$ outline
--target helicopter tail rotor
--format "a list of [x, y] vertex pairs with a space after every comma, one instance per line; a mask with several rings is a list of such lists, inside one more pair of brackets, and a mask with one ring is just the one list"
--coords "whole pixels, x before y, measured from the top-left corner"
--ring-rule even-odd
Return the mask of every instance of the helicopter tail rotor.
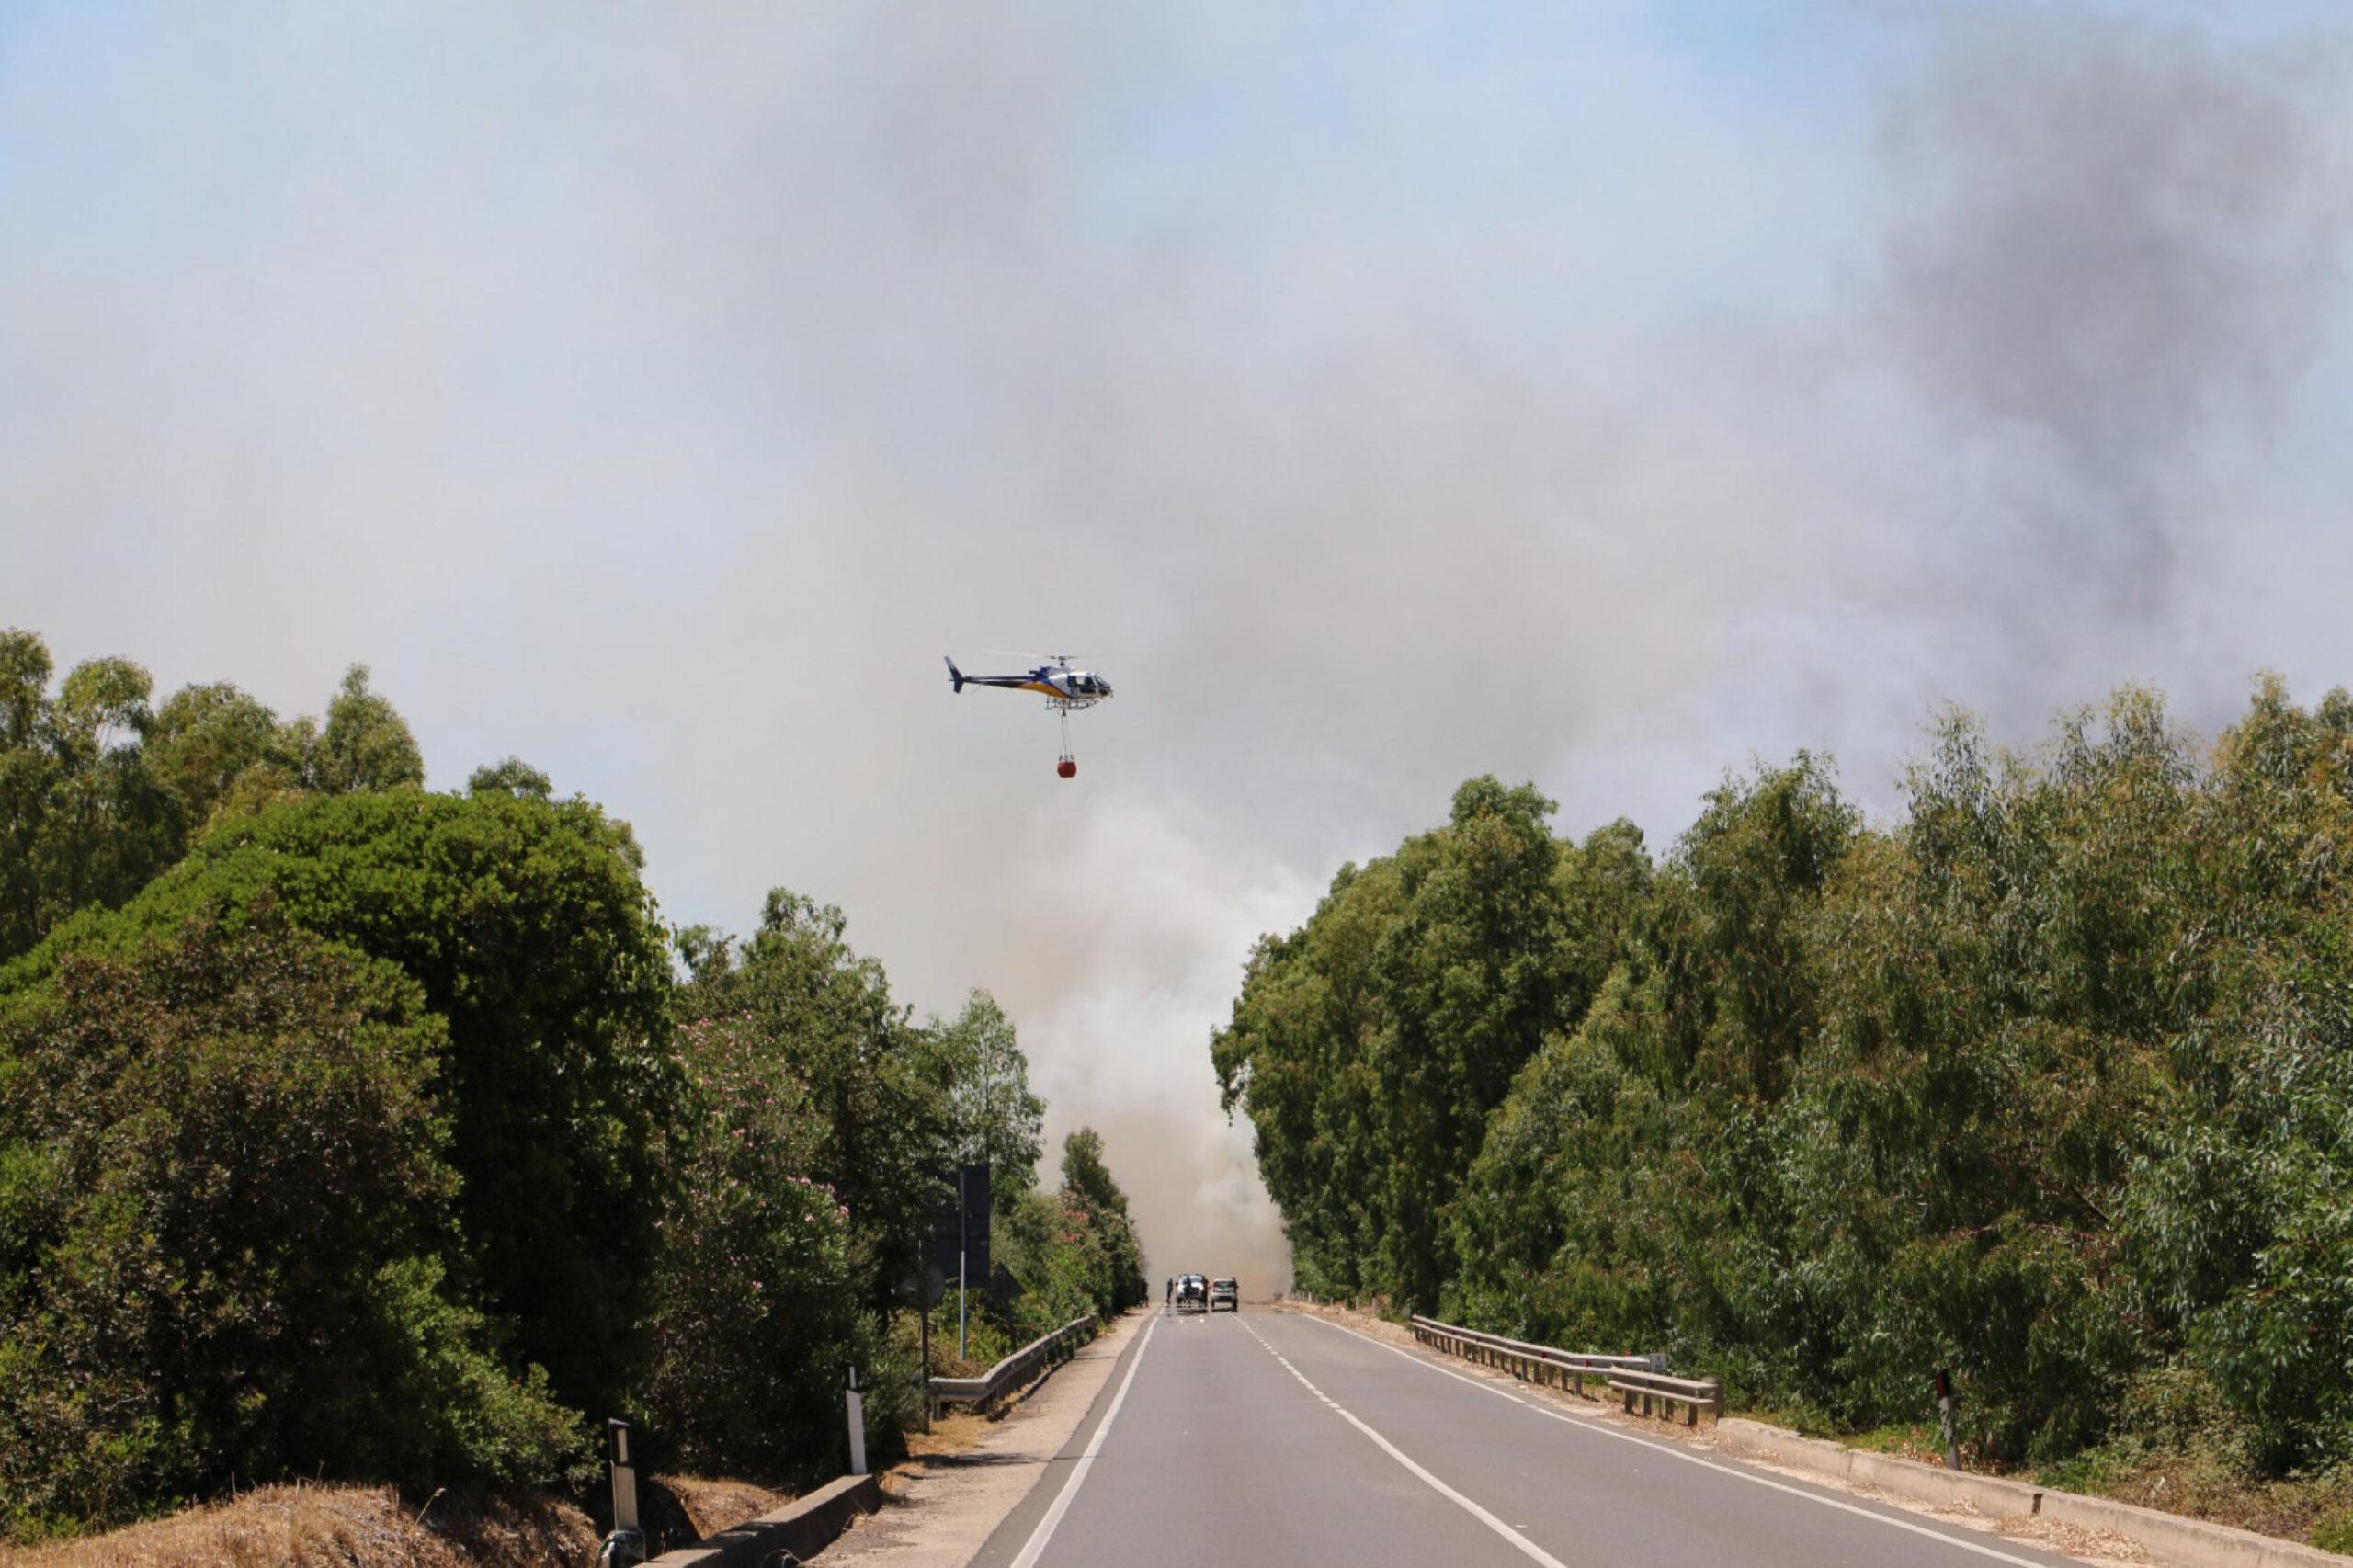
[[961, 694], [965, 679], [950, 656], [943, 656], [947, 668], [951, 679], [951, 689], [954, 694]]

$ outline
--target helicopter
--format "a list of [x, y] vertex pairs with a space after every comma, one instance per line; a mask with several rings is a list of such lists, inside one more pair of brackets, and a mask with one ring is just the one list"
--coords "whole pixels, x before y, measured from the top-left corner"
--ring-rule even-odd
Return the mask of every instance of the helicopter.
[[1066, 779], [1075, 776], [1076, 764], [1069, 744], [1068, 720], [1071, 713], [1089, 708], [1113, 695], [1110, 683], [1092, 672], [1073, 667], [1068, 655], [1045, 655], [1046, 661], [1023, 675], [994, 676], [968, 676], [962, 673], [951, 656], [944, 656], [953, 693], [959, 694], [969, 685], [1030, 692], [1045, 698], [1049, 707], [1058, 711], [1062, 727], [1062, 749], [1056, 770], [1059, 777]]

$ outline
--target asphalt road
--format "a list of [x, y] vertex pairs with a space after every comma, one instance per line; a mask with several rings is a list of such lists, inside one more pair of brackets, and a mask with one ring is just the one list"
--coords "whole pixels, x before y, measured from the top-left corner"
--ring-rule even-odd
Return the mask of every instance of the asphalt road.
[[1243, 1568], [1352, 1562], [1573, 1568], [1640, 1563], [1645, 1568], [1821, 1568], [1836, 1564], [1972, 1568], [2002, 1563], [2067, 1568], [2067, 1558], [1796, 1482], [1530, 1399], [1318, 1319], [1269, 1310], [1158, 1319], [1131, 1345], [1069, 1443], [973, 1560], [976, 1568]]

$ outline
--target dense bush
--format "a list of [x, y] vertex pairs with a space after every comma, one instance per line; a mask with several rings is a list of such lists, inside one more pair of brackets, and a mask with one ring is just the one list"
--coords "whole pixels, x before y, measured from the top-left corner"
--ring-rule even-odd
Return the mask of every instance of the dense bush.
[[642, 1290], [654, 1259], [660, 1171], [646, 1152], [670, 1117], [677, 1074], [662, 1043], [670, 979], [662, 937], [629, 832], [584, 801], [554, 803], [498, 791], [463, 797], [402, 790], [295, 800], [222, 824], [120, 911], [77, 915], [13, 970], [19, 983], [75, 949], [127, 950], [197, 915], [215, 915], [232, 932], [261, 910], [391, 964], [417, 983], [444, 1031], [437, 1090], [448, 1110], [464, 1247], [449, 1266], [500, 1325], [512, 1364], [544, 1366], [559, 1396], [585, 1409], [616, 1410], [639, 1362]]
[[442, 1252], [455, 1244], [446, 1126], [430, 1094], [443, 1034], [415, 984], [389, 967], [328, 946], [260, 907], [237, 935], [200, 921], [115, 955], [68, 955], [47, 982], [0, 1005], [0, 1490], [11, 1528], [117, 1515], [169, 1497], [292, 1471], [430, 1483], [468, 1478], [547, 1479], [576, 1434], [539, 1380], [510, 1377], [490, 1350], [481, 1318], [444, 1294]]

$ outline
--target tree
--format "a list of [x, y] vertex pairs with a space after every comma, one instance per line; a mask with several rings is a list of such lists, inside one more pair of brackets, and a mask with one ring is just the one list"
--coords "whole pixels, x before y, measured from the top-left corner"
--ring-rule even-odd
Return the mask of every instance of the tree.
[[425, 778], [421, 754], [407, 725], [388, 701], [369, 689], [369, 669], [363, 664], [350, 665], [336, 696], [330, 701], [326, 722], [311, 761], [307, 780], [313, 789], [333, 792], [421, 786]]
[[844, 939], [847, 921], [840, 911], [779, 888], [768, 893], [758, 931], [740, 946], [697, 928], [686, 934], [692, 978], [676, 995], [676, 1015], [685, 1025], [723, 1019], [756, 1039], [759, 1050], [795, 1085], [813, 1128], [805, 1175], [830, 1187], [848, 1210], [854, 1267], [863, 1298], [877, 1309], [886, 1306], [918, 1258], [937, 1194], [937, 1174], [949, 1156], [950, 1125], [946, 1098], [926, 1055], [926, 1040], [892, 997], [881, 965], [855, 952]]
[[299, 764], [272, 710], [231, 683], [183, 687], [162, 705], [147, 735], [147, 765], [180, 801], [182, 822], [193, 830], [205, 824], [233, 790], [257, 770], [267, 770], [272, 783], [281, 789], [292, 786]]
[[1100, 1134], [1091, 1128], [1082, 1127], [1066, 1135], [1062, 1158], [1062, 1187], [1096, 1211], [1126, 1217], [1129, 1204], [1104, 1160], [1104, 1144]]
[[86, 904], [118, 903], [142, 885], [179, 850], [180, 826], [173, 800], [145, 769], [140, 745], [153, 722], [147, 703], [153, 683], [142, 666], [120, 659], [88, 660], [67, 674], [53, 699], [44, 695], [50, 667], [45, 645], [29, 633], [11, 632], [0, 662], [6, 668], [9, 743], [0, 756], [0, 838], [16, 848], [0, 873], [0, 959], [23, 950], [58, 920]]
[[2234, 1457], [2263, 1475], [2344, 1463], [2353, 1403], [2353, 1165], [2343, 1133], [2353, 1101], [2353, 1012], [2344, 982], [2353, 935], [2353, 699], [2334, 691], [2307, 712], [2267, 677], [2244, 717], [2209, 749], [2174, 727], [2158, 695], [2133, 687], [2061, 716], [2037, 752], [1996, 752], [1968, 714], [1945, 714], [1908, 778], [1905, 813], [1882, 830], [1864, 825], [1816, 757], [1726, 780], [1654, 873], [1628, 830], [1606, 830], [1561, 860], [1556, 1020], [1500, 1102], [1476, 1113], [1478, 1153], [1458, 1177], [1434, 1152], [1475, 1120], [1476, 1051], [1518, 1037], [1495, 1008], [1541, 971], [1495, 972], [1465, 955], [1510, 955], [1510, 923], [1513, 857], [1476, 862], [1436, 835], [1341, 878], [1304, 927], [1261, 942], [1213, 1055], [1229, 1104], [1248, 1108], [1267, 1187], [1284, 1210], [1302, 1281], [1410, 1282], [1419, 1217], [1442, 1212], [1448, 1244], [1431, 1252], [1449, 1315], [1552, 1342], [1667, 1352], [1691, 1373], [1719, 1372], [1746, 1398], [1854, 1430], [1927, 1416], [1922, 1367], [1951, 1367], [1961, 1382], [1964, 1448], [2003, 1461], [2056, 1460], [2105, 1443], [2095, 1467], [2122, 1471], [2156, 1443]]
[[52, 667], [45, 643], [35, 633], [0, 631], [0, 963], [31, 949], [58, 923], [87, 906], [117, 907], [183, 854], [191, 837], [217, 820], [246, 814], [307, 792], [415, 787], [424, 776], [408, 728], [384, 699], [368, 691], [365, 666], [353, 666], [330, 710], [325, 737], [308, 718], [280, 725], [267, 706], [228, 684], [189, 686], [151, 710], [152, 682], [145, 669], [124, 659], [91, 659], [68, 673], [53, 696], [48, 690]]
[[1263, 937], [1249, 960], [1229, 1026], [1212, 1034], [1212, 1055], [1225, 1110], [1244, 1108], [1250, 1118], [1261, 1175], [1283, 1215], [1298, 1281], [1313, 1292], [1351, 1296], [1365, 1289], [1379, 1240], [1372, 1199], [1385, 1160], [1384, 1139], [1374, 1131], [1380, 1089], [1369, 1049], [1381, 1020], [1377, 960], [1381, 937], [1400, 917], [1404, 886], [1393, 858], [1343, 867], [1306, 926], [1286, 937]]
[[[1284, 1208], [1299, 1278], [1312, 1289], [1367, 1290], [1419, 1309], [1434, 1308], [1451, 1266], [1446, 1212], [1484, 1133], [1485, 1118], [1548, 1031], [1583, 1013], [1594, 982], [1579, 970], [1606, 959], [1620, 912], [1598, 869], [1590, 886], [1574, 885], [1545, 822], [1554, 806], [1534, 790], [1477, 778], [1456, 791], [1449, 824], [1366, 868], [1345, 867], [1310, 924], [1291, 938], [1266, 941], [1255, 954], [1230, 1026], [1212, 1040], [1225, 1105], [1248, 1108], [1268, 1190]], [[1568, 939], [1572, 891], [1595, 911], [1595, 937], [1582, 951]]]
[[1150, 1293], [1142, 1274], [1142, 1254], [1125, 1196], [1105, 1163], [1103, 1139], [1091, 1128], [1081, 1127], [1066, 1136], [1063, 1146], [1060, 1201], [1063, 1233], [1077, 1248], [1096, 1312], [1108, 1313], [1142, 1301]]
[[430, 1095], [443, 1036], [418, 987], [396, 971], [299, 932], [264, 906], [233, 934], [201, 917], [117, 953], [68, 955], [42, 984], [0, 1004], [0, 1526], [108, 1520], [197, 1489], [297, 1472], [418, 1483], [474, 1479], [547, 1481], [574, 1437], [571, 1421], [536, 1381], [509, 1376], [492, 1355], [483, 1320], [443, 1293], [443, 1251], [456, 1244], [446, 1125]]
[[498, 763], [479, 767], [469, 777], [467, 793], [475, 794], [497, 790], [521, 797], [547, 801], [553, 797], [552, 784], [548, 775], [512, 755]]
[[1026, 1062], [1012, 1022], [987, 991], [974, 990], [956, 1019], [944, 1025], [935, 1018], [928, 1031], [935, 1073], [946, 1090], [953, 1157], [963, 1163], [987, 1162], [995, 1208], [1006, 1208], [1036, 1184], [1036, 1164], [1040, 1155], [1044, 1102], [1029, 1089]]
[[838, 1464], [838, 1383], [845, 1363], [874, 1367], [877, 1346], [861, 1307], [847, 1210], [831, 1187], [809, 1174], [821, 1164], [824, 1130], [790, 1062], [753, 1018], [733, 1016], [684, 1024], [674, 1040], [690, 1091], [662, 1147], [672, 1179], [651, 1313], [653, 1350], [645, 1389], [645, 1414], [673, 1460], [706, 1473], [811, 1479]]
[[55, 762], [43, 735], [48, 709], [47, 691], [53, 667], [45, 642], [35, 633], [12, 629], [0, 632], [0, 963], [32, 947], [48, 928], [51, 901], [44, 897], [41, 866], [41, 846]]
[[640, 877], [642, 857], [627, 828], [585, 801], [551, 803], [496, 793], [462, 797], [404, 790], [301, 799], [219, 826], [120, 913], [78, 915], [13, 971], [19, 983], [53, 967], [61, 954], [92, 948], [119, 952], [206, 912], [233, 932], [267, 907], [296, 926], [393, 964], [417, 983], [448, 1031], [439, 1083], [452, 1119], [451, 1161], [464, 1181], [458, 1206], [467, 1249], [453, 1264], [512, 1332], [512, 1355], [545, 1366], [563, 1398], [593, 1409], [615, 1409], [642, 1348], [636, 1331], [659, 1211], [657, 1173], [647, 1153], [673, 1115], [676, 1072], [664, 1045], [669, 976], [653, 902]]

